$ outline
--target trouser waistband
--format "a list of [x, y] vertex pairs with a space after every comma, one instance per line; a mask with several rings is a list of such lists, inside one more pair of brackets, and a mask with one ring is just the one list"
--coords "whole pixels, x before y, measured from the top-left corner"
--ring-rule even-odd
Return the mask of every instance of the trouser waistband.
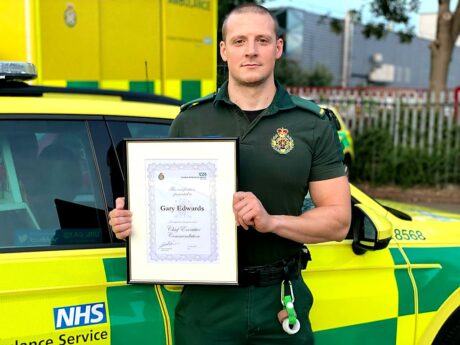
[[300, 275], [301, 270], [306, 268], [307, 263], [310, 259], [308, 251], [305, 247], [302, 252], [291, 257], [281, 260], [269, 265], [243, 267], [239, 269], [239, 275], [238, 280], [240, 286], [258, 286], [260, 287], [273, 285], [281, 283], [284, 280], [292, 280], [297, 279]]

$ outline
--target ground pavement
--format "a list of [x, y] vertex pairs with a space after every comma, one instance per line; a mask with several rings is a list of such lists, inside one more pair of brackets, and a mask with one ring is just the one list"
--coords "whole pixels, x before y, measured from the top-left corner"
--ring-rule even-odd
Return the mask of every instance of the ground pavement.
[[403, 188], [396, 186], [373, 186], [366, 184], [354, 184], [359, 188], [368, 194], [375, 198], [384, 199], [415, 204], [445, 211], [460, 213], [460, 185], [449, 185], [445, 187], [419, 187]]

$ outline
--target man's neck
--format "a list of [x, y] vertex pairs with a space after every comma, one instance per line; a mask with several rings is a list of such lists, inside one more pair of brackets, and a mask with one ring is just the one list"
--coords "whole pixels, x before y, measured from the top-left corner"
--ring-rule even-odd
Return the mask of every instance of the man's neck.
[[271, 104], [276, 93], [276, 87], [274, 81], [265, 83], [258, 86], [245, 86], [231, 80], [229, 80], [228, 87], [228, 94], [231, 101], [237, 105], [243, 110], [258, 110], [267, 108]]

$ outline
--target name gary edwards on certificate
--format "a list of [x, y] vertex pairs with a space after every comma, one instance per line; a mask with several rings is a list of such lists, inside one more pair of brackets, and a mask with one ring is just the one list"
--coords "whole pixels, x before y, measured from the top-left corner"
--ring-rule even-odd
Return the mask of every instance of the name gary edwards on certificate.
[[147, 246], [149, 262], [165, 263], [190, 262], [215, 263], [219, 261], [219, 247], [217, 230], [216, 195], [216, 162], [212, 160], [204, 160], [198, 159], [186, 160], [146, 159], [144, 162], [147, 191], [146, 196], [146, 203], [148, 209], [146, 223], [148, 227]]

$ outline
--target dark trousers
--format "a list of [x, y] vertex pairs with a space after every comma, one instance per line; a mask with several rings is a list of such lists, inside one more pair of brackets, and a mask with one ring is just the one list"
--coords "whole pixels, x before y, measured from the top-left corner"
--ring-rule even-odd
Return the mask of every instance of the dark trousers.
[[281, 344], [309, 345], [313, 344], [313, 335], [309, 319], [309, 312], [313, 302], [312, 294], [305, 284], [302, 277], [292, 281], [295, 299], [294, 306], [301, 325], [299, 332], [294, 335], [289, 335], [285, 333], [277, 317], [278, 312], [282, 309], [280, 293], [282, 288], [279, 284], [266, 287], [204, 286], [195, 286], [191, 285], [185, 287], [175, 313], [175, 345], [258, 345]]

